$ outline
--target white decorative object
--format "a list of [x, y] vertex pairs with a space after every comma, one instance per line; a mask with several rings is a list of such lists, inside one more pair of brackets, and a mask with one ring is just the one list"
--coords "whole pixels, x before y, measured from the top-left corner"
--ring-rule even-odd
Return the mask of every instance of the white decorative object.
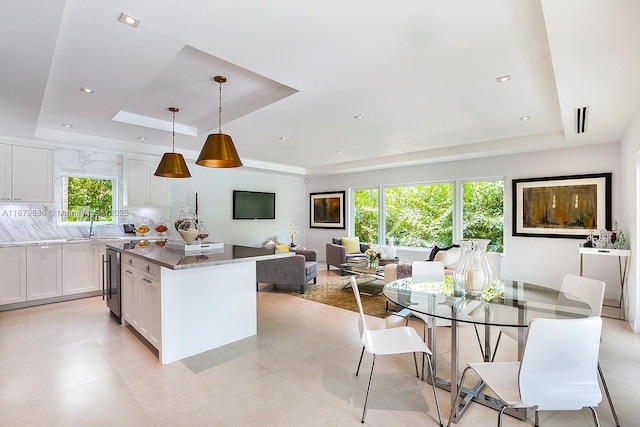
[[395, 259], [396, 255], [395, 239], [392, 237], [388, 237], [389, 245], [387, 249], [387, 259]]
[[207, 251], [214, 250], [224, 249], [224, 242], [202, 242], [198, 244], [187, 244], [181, 241], [167, 241], [165, 244], [166, 247], [170, 249], [174, 249], [185, 253], [192, 252], [206, 253]]

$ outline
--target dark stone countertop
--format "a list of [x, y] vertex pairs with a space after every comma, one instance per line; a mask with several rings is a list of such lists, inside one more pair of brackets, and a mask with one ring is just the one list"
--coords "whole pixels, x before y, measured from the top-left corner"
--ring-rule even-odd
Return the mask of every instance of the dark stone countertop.
[[132, 255], [173, 270], [204, 267], [263, 260], [286, 257], [296, 255], [291, 252], [280, 252], [270, 249], [229, 244], [224, 244], [224, 248], [185, 252], [181, 250], [166, 247], [166, 241], [139, 241], [137, 242], [116, 242], [108, 243], [106, 247], [114, 249], [123, 253]]

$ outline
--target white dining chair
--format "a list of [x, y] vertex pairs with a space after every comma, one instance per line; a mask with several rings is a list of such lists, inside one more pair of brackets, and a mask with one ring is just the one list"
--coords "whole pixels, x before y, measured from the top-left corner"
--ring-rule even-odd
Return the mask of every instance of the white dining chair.
[[[591, 309], [591, 316], [601, 317], [603, 303], [606, 285], [604, 281], [589, 278], [573, 274], [565, 274], [560, 289], [568, 299], [573, 296], [588, 304]], [[597, 366], [600, 379], [616, 425], [616, 427], [620, 427], [619, 420], [600, 364], [598, 360]], [[495, 350], [497, 350], [500, 340], [502, 334], [518, 341], [520, 336], [526, 336], [526, 334], [519, 335], [518, 328], [505, 327], [501, 329], [496, 342]], [[495, 357], [495, 351], [492, 359], [492, 361]]]
[[[412, 327], [405, 326], [387, 329], [368, 329], [366, 319], [364, 313], [357, 283], [353, 276], [350, 278], [352, 287], [360, 313], [358, 325], [363, 346], [355, 376], [358, 376], [365, 350], [373, 356], [371, 371], [364, 403], [361, 421], [363, 424], [365, 419], [368, 399], [373, 377], [376, 359], [378, 355], [394, 355], [408, 353], [413, 353], [416, 376], [420, 377], [417, 364], [416, 353], [422, 353], [423, 357], [427, 359], [430, 372], [430, 378], [434, 377], [431, 360], [432, 353], [426, 344]], [[442, 426], [442, 418], [437, 394], [435, 386], [435, 381], [431, 381], [438, 415], [439, 425]], [[424, 362], [422, 368], [424, 371]]]
[[502, 426], [502, 415], [507, 408], [535, 408], [535, 426], [539, 425], [538, 411], [580, 410], [586, 407], [590, 408], [596, 426], [600, 425], [595, 408], [602, 399], [602, 394], [599, 387], [597, 369], [602, 321], [601, 317], [594, 316], [580, 319], [553, 319], [541, 318], [533, 319], [529, 325], [529, 332], [521, 362], [494, 362], [468, 363], [461, 377], [457, 395], [453, 403], [448, 425], [450, 426], [462, 392], [462, 386], [468, 371], [472, 369], [503, 403], [498, 413], [498, 427]]

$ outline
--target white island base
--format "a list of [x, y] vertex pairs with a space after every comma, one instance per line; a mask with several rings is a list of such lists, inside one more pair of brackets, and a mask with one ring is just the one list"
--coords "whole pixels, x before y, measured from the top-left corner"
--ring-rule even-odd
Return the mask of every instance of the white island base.
[[[130, 324], [158, 349], [160, 363], [164, 365], [188, 357], [255, 335], [257, 330], [256, 261], [246, 261], [244, 262], [175, 270], [159, 266], [160, 278], [159, 282], [142, 277], [148, 284], [147, 309], [141, 308], [141, 312], [147, 311], [150, 322], [148, 327], [132, 318], [128, 314], [134, 305], [145, 306], [145, 296], [129, 296], [137, 293], [128, 291], [127, 284], [123, 281], [123, 325]], [[124, 274], [127, 267], [123, 267]]]
[[160, 292], [161, 306], [161, 344], [159, 349], [159, 359], [161, 364], [166, 364], [246, 338], [257, 334], [256, 261], [247, 262], [181, 270], [173, 270], [162, 267]]

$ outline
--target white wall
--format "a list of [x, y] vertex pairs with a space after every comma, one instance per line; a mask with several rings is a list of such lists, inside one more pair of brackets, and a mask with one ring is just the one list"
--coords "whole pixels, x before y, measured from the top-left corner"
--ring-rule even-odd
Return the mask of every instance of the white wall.
[[[558, 287], [565, 273], [579, 273], [578, 245], [583, 241], [576, 239], [515, 237], [511, 235], [512, 225], [512, 198], [511, 179], [608, 172], [613, 172], [612, 211], [613, 219], [618, 221], [620, 227], [626, 234], [628, 229], [621, 207], [620, 143], [613, 143], [566, 149], [433, 164], [323, 177], [309, 177], [308, 192], [336, 191], [359, 187], [393, 184], [404, 184], [484, 177], [505, 177], [505, 251], [501, 264], [502, 277]], [[619, 279], [617, 273], [617, 259], [613, 257], [600, 257], [605, 259], [590, 259], [585, 268], [585, 275], [601, 278], [607, 282], [607, 298], [617, 298], [619, 291]], [[341, 230], [309, 229], [307, 233], [307, 245], [318, 249], [320, 258], [324, 260], [325, 244], [333, 236], [353, 235], [353, 231]]]
[[[189, 206], [195, 210], [195, 193], [198, 193], [199, 218], [203, 221], [210, 234], [209, 240], [251, 246], [259, 246], [273, 236], [278, 234], [282, 243], [289, 243], [288, 230], [289, 221], [293, 221], [295, 228], [301, 232], [295, 237], [295, 242], [304, 245], [309, 220], [306, 211], [306, 189], [304, 179], [305, 178], [253, 171], [243, 168], [219, 169], [204, 167], [187, 162], [192, 178], [188, 179], [173, 179], [172, 186], [173, 205], [170, 217], [172, 226], [182, 206]], [[232, 220], [232, 194], [233, 190], [242, 190], [272, 192], [276, 193], [276, 220]]]
[[640, 299], [638, 287], [638, 268], [640, 245], [638, 241], [638, 211], [638, 205], [640, 201], [637, 195], [639, 185], [640, 173], [640, 111], [638, 111], [629, 126], [621, 143], [621, 170], [623, 178], [622, 183], [623, 213], [626, 220], [631, 252], [631, 260], [627, 291], [627, 317], [634, 332], [640, 333], [640, 320], [638, 314], [640, 310]]

